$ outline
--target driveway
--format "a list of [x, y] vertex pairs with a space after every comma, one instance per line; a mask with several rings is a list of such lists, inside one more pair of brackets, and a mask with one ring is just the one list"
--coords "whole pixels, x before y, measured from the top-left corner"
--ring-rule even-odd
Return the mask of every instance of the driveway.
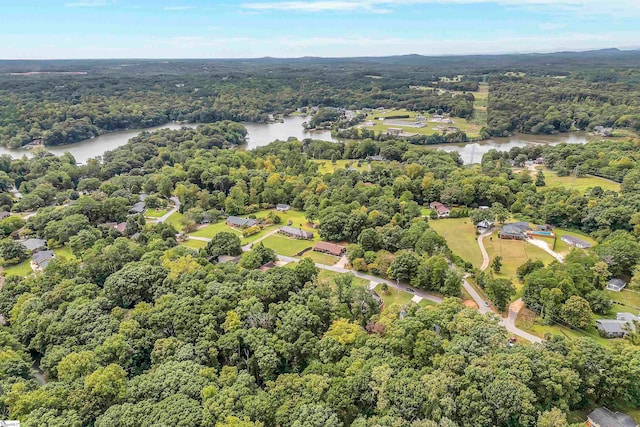
[[179, 211], [181, 204], [178, 198], [176, 197], [171, 197], [170, 200], [174, 202], [174, 207], [167, 212], [166, 214], [161, 217], [158, 218], [156, 222], [158, 223], [162, 223], [166, 221], [172, 214], [178, 211]]

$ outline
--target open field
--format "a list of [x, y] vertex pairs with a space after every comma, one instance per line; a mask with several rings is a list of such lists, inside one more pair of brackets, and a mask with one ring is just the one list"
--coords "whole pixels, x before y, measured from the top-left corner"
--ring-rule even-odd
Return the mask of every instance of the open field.
[[30, 264], [31, 259], [29, 258], [21, 263], [13, 266], [8, 267], [4, 267], [2, 274], [6, 277], [8, 277], [12, 275], [24, 277], [32, 273], [32, 270]]
[[408, 119], [395, 119], [398, 120], [406, 120], [408, 124], [414, 121], [415, 116], [420, 112], [410, 111], [403, 109], [391, 110], [383, 112], [375, 112], [370, 116], [367, 117], [367, 121], [374, 121], [376, 125], [365, 128], [377, 133], [386, 132], [389, 127], [396, 128], [401, 128], [405, 132], [410, 133], [414, 133], [422, 135], [429, 135], [441, 133], [433, 127], [442, 126], [453, 126], [463, 131], [470, 137], [478, 137], [482, 126], [457, 117], [450, 117], [454, 123], [450, 124], [434, 123], [427, 120], [426, 126], [420, 128], [409, 126], [402, 126], [397, 123], [388, 123], [378, 120], [380, 118], [398, 115], [409, 115]]
[[377, 293], [383, 300], [385, 308], [387, 308], [394, 304], [402, 306], [408, 303], [414, 295], [405, 291], [401, 291], [391, 288], [385, 293], [381, 289], [381, 284], [376, 286], [375, 290]]
[[434, 220], [429, 222], [430, 227], [440, 235], [445, 238], [450, 249], [457, 255], [467, 261], [472, 263], [474, 267], [480, 267], [483, 259], [476, 237], [476, 231], [474, 226], [469, 218], [446, 218], [444, 219]]
[[181, 242], [180, 245], [194, 249], [200, 249], [206, 247], [207, 243], [207, 242], [202, 241], [198, 240], [186, 240], [188, 241]]
[[502, 268], [500, 272], [496, 277], [503, 277], [511, 279], [516, 287], [517, 293], [515, 299], [521, 297], [522, 286], [518, 281], [516, 272], [518, 267], [529, 259], [543, 261], [545, 265], [549, 264], [555, 260], [552, 256], [535, 246], [524, 241], [500, 239], [496, 231], [492, 236], [485, 237], [483, 241], [488, 254], [492, 261], [496, 256], [502, 256]]
[[314, 245], [314, 241], [310, 240], [298, 240], [289, 238], [280, 234], [275, 234], [265, 239], [261, 242], [266, 247], [274, 250], [278, 254], [288, 256], [294, 256], [306, 248], [312, 247]]
[[318, 164], [319, 168], [318, 170], [320, 174], [324, 174], [333, 173], [337, 170], [346, 169], [349, 167], [353, 167], [359, 171], [364, 171], [369, 169], [368, 163], [366, 161], [360, 160], [362, 166], [358, 166], [358, 160], [336, 160], [335, 164], [330, 160], [312, 160], [313, 162]]
[[581, 239], [592, 244], [594, 247], [598, 243], [592, 238], [582, 233], [560, 229], [557, 228], [552, 231], [556, 234], [555, 246], [553, 250], [564, 255], [568, 254], [573, 248], [573, 246], [571, 246], [561, 240], [561, 237], [565, 235], [570, 235]]
[[59, 257], [69, 259], [76, 259], [75, 255], [71, 252], [69, 248], [68, 248], [64, 246], [60, 248], [58, 248], [53, 250], [56, 256]]
[[[640, 310], [640, 292], [626, 289], [620, 292], [605, 291], [610, 298], [614, 301], [612, 308], [612, 313], [625, 312], [630, 312], [636, 315]], [[607, 317], [614, 317], [612, 316], [604, 316]]]
[[170, 215], [166, 221], [166, 223], [167, 223], [174, 226], [174, 227], [177, 231], [181, 231], [183, 227], [182, 222], [181, 222], [184, 216], [180, 212], [176, 212], [171, 215]]
[[581, 193], [585, 193], [590, 188], [598, 186], [605, 190], [620, 191], [620, 184], [614, 182], [609, 180], [593, 176], [576, 177], [574, 176], [558, 176], [555, 172], [545, 169], [543, 171], [545, 179], [545, 188], [552, 188], [563, 187], [571, 190], [575, 190]]
[[158, 218], [164, 216], [168, 211], [167, 209], [161, 210], [151, 209], [149, 209], [145, 211], [145, 217], [156, 218]]
[[339, 258], [331, 255], [311, 250], [306, 252], [301, 258], [311, 258], [314, 262], [327, 265], [332, 265], [338, 262]]
[[[334, 272], [329, 270], [320, 270], [318, 277], [319, 282], [324, 284], [329, 283], [337, 276], [341, 274], [341, 273]], [[369, 285], [369, 281], [354, 276], [353, 286], [365, 288]], [[295, 265], [295, 263], [291, 263]]]

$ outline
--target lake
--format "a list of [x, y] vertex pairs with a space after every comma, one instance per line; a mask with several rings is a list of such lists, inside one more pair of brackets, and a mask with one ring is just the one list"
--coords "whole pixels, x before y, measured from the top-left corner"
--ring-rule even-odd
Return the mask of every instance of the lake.
[[[465, 164], [480, 162], [482, 155], [492, 149], [507, 151], [512, 148], [535, 144], [558, 144], [564, 142], [578, 144], [584, 144], [590, 140], [590, 136], [584, 132], [571, 133], [546, 136], [528, 135], [519, 135], [507, 138], [495, 138], [477, 143], [432, 145], [426, 148], [439, 149], [449, 152], [455, 151], [459, 152]], [[308, 117], [300, 116], [291, 116], [284, 119], [284, 123], [271, 123], [267, 124], [251, 123], [243, 123], [248, 132], [247, 144], [242, 147], [251, 149], [269, 144], [277, 139], [286, 140], [290, 137], [294, 137], [300, 140], [307, 138], [337, 142], [341, 142], [331, 136], [330, 130], [314, 131], [306, 131], [301, 124], [306, 121]], [[145, 130], [151, 132], [160, 129], [179, 129], [183, 127], [195, 127], [199, 124], [183, 124], [170, 123], [163, 125], [145, 129], [138, 129], [108, 133], [94, 138], [67, 145], [47, 147], [48, 151], [59, 156], [67, 151], [71, 153], [79, 163], [85, 163], [90, 158], [102, 155], [105, 151], [109, 151], [126, 144], [128, 140]], [[13, 157], [29, 156], [29, 150], [10, 149], [0, 146], [0, 154], [9, 154]]]

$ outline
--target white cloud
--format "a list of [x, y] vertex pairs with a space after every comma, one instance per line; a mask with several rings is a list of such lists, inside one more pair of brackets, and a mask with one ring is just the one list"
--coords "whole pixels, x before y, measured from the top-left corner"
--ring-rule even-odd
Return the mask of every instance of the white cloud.
[[79, 0], [81, 1], [66, 3], [65, 6], [68, 7], [72, 8], [93, 7], [102, 7], [106, 6], [110, 3], [106, 0]]
[[245, 9], [260, 11], [270, 11], [323, 12], [372, 12], [387, 11], [394, 7], [430, 4], [454, 4], [458, 5], [473, 4], [494, 4], [513, 7], [539, 7], [552, 8], [553, 12], [565, 11], [587, 15], [609, 15], [613, 14], [624, 16], [640, 14], [640, 3], [636, 0], [611, 0], [606, 5], [602, 5], [602, 0], [314, 0], [302, 1], [298, 0], [286, 1], [268, 1], [264, 0], [244, 3], [240, 6]]
[[554, 31], [566, 27], [566, 25], [561, 23], [551, 22], [544, 22], [539, 25], [539, 28], [544, 31]]

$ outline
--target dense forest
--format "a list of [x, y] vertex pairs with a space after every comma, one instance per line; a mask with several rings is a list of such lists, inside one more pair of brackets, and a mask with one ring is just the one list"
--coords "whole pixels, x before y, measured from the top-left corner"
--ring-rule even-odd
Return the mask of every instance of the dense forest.
[[[423, 149], [401, 140], [376, 141], [368, 139], [340, 144], [310, 140], [278, 141], [250, 152], [234, 149], [247, 135], [243, 125], [224, 121], [201, 127], [144, 133], [98, 160], [78, 166], [71, 155], [56, 157], [36, 148], [33, 159], [0, 157], [1, 206], [14, 212], [39, 210], [25, 220], [12, 216], [0, 221], [0, 253], [6, 266], [25, 257], [15, 245], [15, 237], [42, 237], [51, 248], [68, 247], [74, 258], [55, 257], [43, 272], [25, 277], [8, 276], [0, 293], [0, 312], [7, 324], [0, 329], [0, 410], [27, 426], [336, 426], [454, 427], [459, 426], [568, 426], [566, 412], [600, 405], [640, 405], [640, 351], [628, 340], [606, 347], [588, 338], [548, 337], [544, 344], [511, 344], [496, 317], [461, 305], [461, 269], [475, 273], [468, 262], [452, 254], [445, 240], [432, 230], [421, 208], [436, 200], [455, 206], [451, 216], [475, 215], [480, 204], [490, 206], [489, 215], [518, 217], [584, 231], [601, 241], [593, 251], [572, 254], [566, 264], [528, 265], [521, 270], [527, 305], [546, 304], [548, 320], [584, 322], [590, 314], [608, 311], [601, 292], [606, 274], [633, 275], [640, 258], [640, 169], [636, 141], [595, 142], [582, 146], [559, 145], [488, 153], [480, 165], [463, 166], [457, 154]], [[174, 223], [147, 224], [144, 217], [127, 213], [143, 191], [149, 206], [164, 206], [170, 196], [180, 200], [181, 226], [189, 230], [205, 212], [215, 221], [228, 215], [248, 215], [284, 202], [317, 223], [321, 239], [349, 243], [347, 257], [355, 270], [408, 282], [413, 286], [445, 297], [439, 306], [380, 306], [378, 300], [346, 273], [324, 281], [311, 260], [263, 271], [257, 268], [276, 258], [274, 251], [256, 244], [238, 264], [216, 262], [218, 256], [241, 254], [240, 240], [235, 233], [219, 233], [204, 248], [195, 250], [178, 243]], [[594, 188], [584, 194], [562, 188], [547, 188], [526, 172], [515, 173], [511, 167], [542, 156], [559, 173], [594, 173], [622, 182], [621, 193]], [[372, 156], [383, 158], [360, 170], [344, 167], [322, 174], [317, 159], [350, 159], [354, 166]], [[122, 234], [107, 224], [111, 222], [127, 222]], [[32, 377], [33, 366], [40, 368], [46, 384]], [[15, 184], [24, 197], [15, 201], [9, 191]], [[584, 308], [574, 320], [572, 306]], [[480, 285], [494, 286], [490, 276]]]
[[[72, 143], [110, 131], [150, 127], [171, 121], [205, 123], [223, 120], [267, 122], [273, 114], [287, 114], [309, 107], [331, 107], [358, 110], [365, 108], [402, 108], [414, 111], [451, 113], [455, 117], [468, 118], [473, 114], [473, 93], [479, 82], [488, 82], [490, 90], [487, 125], [481, 137], [508, 135], [515, 132], [545, 134], [601, 126], [639, 129], [638, 89], [640, 54], [635, 51], [604, 50], [594, 52], [529, 55], [474, 56], [437, 58], [416, 56], [369, 58], [279, 60], [275, 59], [243, 60], [105, 61], [0, 61], [0, 144], [15, 148], [35, 142], [52, 145]], [[435, 136], [428, 143], [465, 141], [466, 136]], [[372, 135], [354, 135], [350, 137], [368, 138]], [[457, 96], [451, 91], [465, 92], [464, 96]], [[414, 90], [427, 86], [432, 90]], [[414, 142], [426, 143], [425, 137]]]

